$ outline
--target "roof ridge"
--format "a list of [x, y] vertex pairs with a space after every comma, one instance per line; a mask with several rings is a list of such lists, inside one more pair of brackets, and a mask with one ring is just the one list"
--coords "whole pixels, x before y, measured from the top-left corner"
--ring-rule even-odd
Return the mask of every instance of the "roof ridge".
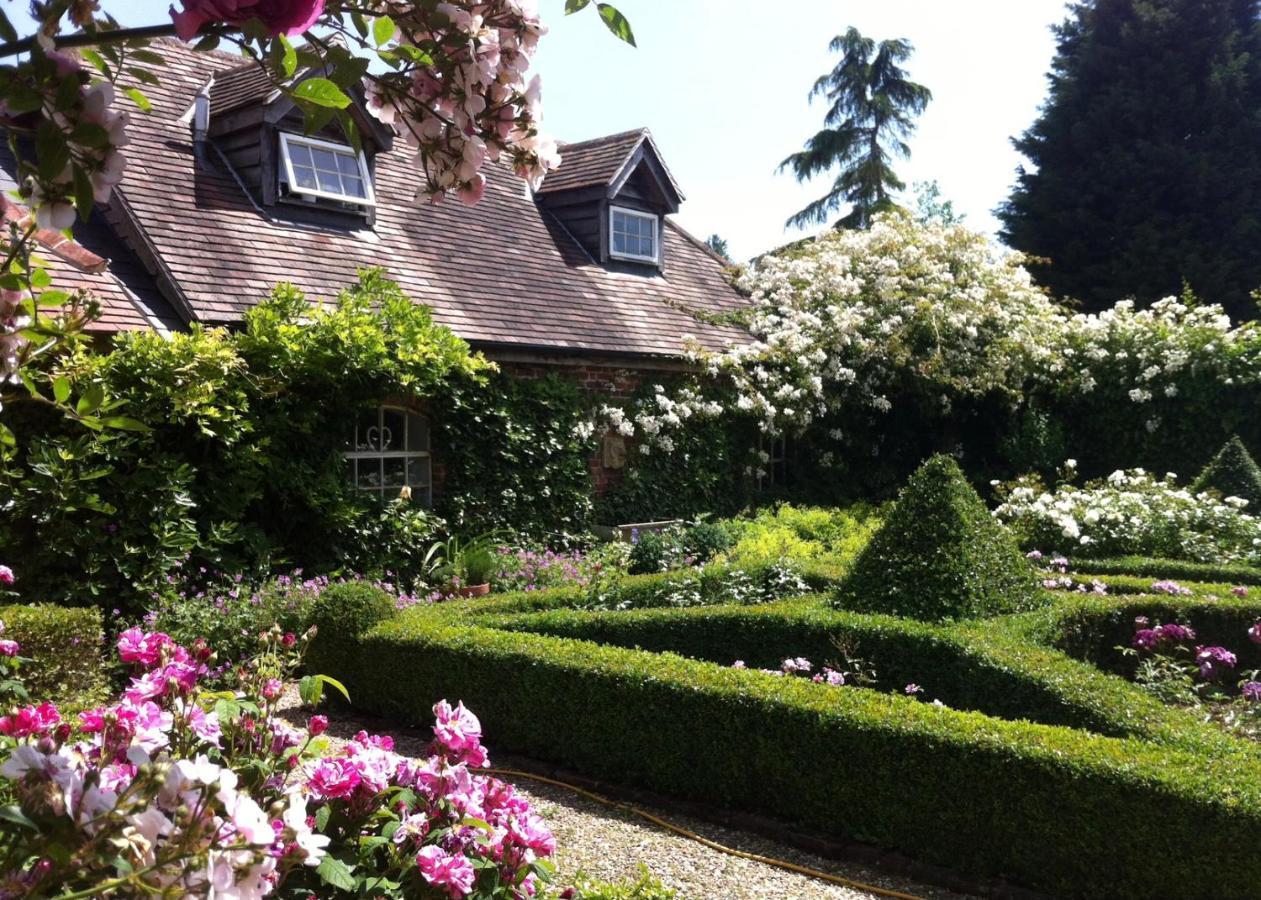
[[558, 146], [562, 148], [567, 147], [575, 147], [603, 142], [611, 141], [632, 136], [642, 137], [645, 133], [650, 133], [648, 127], [644, 126], [638, 128], [630, 129], [624, 131], [571, 142], [558, 142]]

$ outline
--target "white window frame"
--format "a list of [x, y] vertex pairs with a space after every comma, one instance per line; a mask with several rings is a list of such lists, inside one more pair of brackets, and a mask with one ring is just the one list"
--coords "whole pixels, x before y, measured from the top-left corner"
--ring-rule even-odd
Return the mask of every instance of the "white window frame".
[[[660, 257], [660, 228], [659, 217], [651, 213], [619, 206], [610, 205], [608, 226], [609, 253], [612, 258], [657, 263]], [[614, 250], [614, 218], [616, 213], [621, 213], [635, 218], [651, 220], [653, 228], [653, 241], [654, 255], [648, 256], [640, 254], [621, 252]]]
[[[351, 146], [287, 132], [279, 132], [280, 144], [287, 186], [291, 193], [368, 207], [375, 207], [375, 196], [371, 176], [364, 153], [360, 151], [356, 154]], [[293, 167], [290, 152], [291, 144], [326, 150], [342, 155], [356, 155], [361, 178], [365, 188], [366, 198], [298, 186]]]
[[[383, 499], [389, 499], [392, 492], [396, 495], [401, 486], [385, 486], [383, 477], [377, 486], [360, 486], [358, 476], [359, 461], [366, 460], [377, 463], [379, 470], [383, 472], [385, 459], [404, 459], [404, 483], [413, 490], [412, 500], [426, 507], [432, 506], [433, 468], [431, 450], [431, 424], [428, 417], [407, 407], [391, 404], [382, 404], [375, 407], [378, 428], [384, 428], [384, 418], [387, 411], [403, 414], [405, 424], [410, 416], [420, 418], [426, 423], [424, 449], [411, 447], [411, 434], [405, 434], [402, 449], [389, 451], [353, 449], [343, 452], [343, 456], [350, 464], [350, 476], [352, 485], [356, 490], [376, 494]], [[422, 488], [407, 483], [407, 463], [414, 459], [427, 459], [428, 482], [423, 486], [423, 496], [418, 496]], [[351, 424], [351, 446], [356, 447], [357, 430], [359, 422], [357, 417]]]

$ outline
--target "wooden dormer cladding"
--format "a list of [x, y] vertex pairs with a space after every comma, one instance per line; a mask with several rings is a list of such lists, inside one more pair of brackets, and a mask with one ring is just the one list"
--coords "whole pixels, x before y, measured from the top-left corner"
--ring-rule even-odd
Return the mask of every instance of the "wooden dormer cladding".
[[[283, 92], [279, 92], [257, 65], [251, 64], [216, 74], [210, 89], [210, 121], [208, 137], [254, 202], [272, 214], [297, 221], [354, 227], [375, 224], [374, 207], [321, 202], [308, 203], [296, 198], [285, 198], [280, 188], [282, 164], [279, 133], [305, 134], [302, 113]], [[370, 175], [375, 174], [375, 156], [391, 149], [394, 133], [367, 112], [361, 90], [353, 90], [350, 112], [358, 131]], [[347, 146], [351, 143], [336, 120], [309, 136]]]
[[[665, 268], [664, 241], [665, 216], [677, 212], [683, 197], [646, 128], [561, 146], [561, 167], [547, 175], [536, 196], [536, 202], [554, 216], [592, 258], [611, 269], [642, 274], [655, 273]], [[656, 224], [656, 261], [616, 258], [612, 250], [611, 221], [614, 210], [624, 210], [654, 217]]]

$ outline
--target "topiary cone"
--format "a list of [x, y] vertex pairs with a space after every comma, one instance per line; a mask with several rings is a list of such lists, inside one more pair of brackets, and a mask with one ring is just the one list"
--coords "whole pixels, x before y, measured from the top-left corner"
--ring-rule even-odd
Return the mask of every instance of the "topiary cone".
[[1232, 435], [1202, 471], [1192, 485], [1192, 490], [1197, 493], [1212, 489], [1220, 492], [1223, 497], [1236, 496], [1248, 501], [1247, 511], [1255, 515], [1261, 504], [1261, 470], [1237, 435]]
[[1037, 604], [1040, 594], [1033, 572], [1007, 528], [995, 520], [952, 458], [940, 454], [927, 460], [911, 477], [884, 523], [858, 557], [837, 595], [836, 606], [932, 621], [986, 616], [1029, 609]]

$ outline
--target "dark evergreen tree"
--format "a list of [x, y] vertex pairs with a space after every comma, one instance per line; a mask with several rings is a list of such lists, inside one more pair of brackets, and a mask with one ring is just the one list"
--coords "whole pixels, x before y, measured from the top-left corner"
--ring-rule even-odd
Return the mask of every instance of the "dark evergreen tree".
[[843, 55], [832, 71], [817, 79], [809, 98], [822, 95], [830, 104], [824, 120], [825, 127], [808, 140], [803, 150], [784, 159], [778, 170], [790, 169], [801, 182], [840, 166], [840, 171], [828, 193], [788, 219], [789, 227], [825, 222], [829, 215], [847, 203], [851, 209], [835, 226], [866, 228], [874, 214], [895, 207], [894, 194], [905, 187], [889, 165], [892, 157], [910, 155], [905, 140], [914, 129], [914, 117], [922, 112], [931, 98], [929, 89], [909, 80], [901, 65], [914, 50], [907, 40], [874, 41], [852, 28], [831, 40], [830, 49]]
[[1261, 27], [1258, 23], [1261, 0], [1091, 0], [1074, 5], [1067, 21], [1056, 28], [1059, 48], [1051, 66], [1049, 95], [1035, 124], [1014, 143], [1032, 165], [1021, 168], [1011, 197], [998, 211], [1004, 241], [1014, 248], [1044, 260], [1033, 265], [1035, 276], [1057, 296], [1079, 299], [1087, 310], [1099, 310], [1129, 296], [1143, 305], [1181, 291], [1185, 282], [1202, 299], [1223, 304], [1235, 318], [1253, 318], [1256, 308], [1249, 293], [1261, 286]]
[[729, 262], [733, 261], [730, 255], [727, 240], [716, 233], [709, 235], [705, 242], [708, 247], [714, 252]]

